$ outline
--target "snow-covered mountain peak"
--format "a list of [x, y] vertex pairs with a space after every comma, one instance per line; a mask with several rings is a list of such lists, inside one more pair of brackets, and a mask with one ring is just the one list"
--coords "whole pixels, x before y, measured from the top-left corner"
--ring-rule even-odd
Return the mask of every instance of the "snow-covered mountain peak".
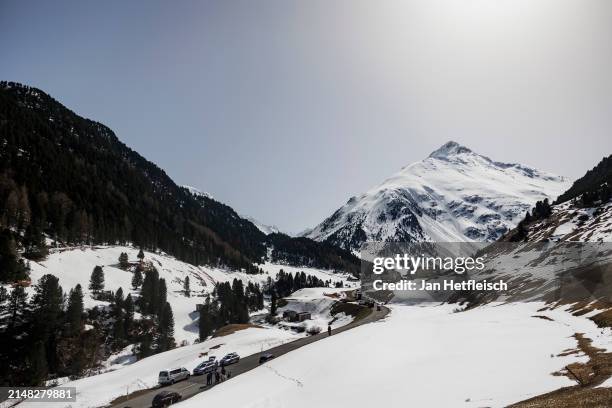
[[463, 153], [473, 153], [472, 150], [453, 141], [449, 141], [436, 150], [431, 153], [428, 157], [442, 159], [447, 158], [451, 156]]
[[260, 231], [267, 235], [274, 233], [279, 233], [280, 231], [278, 227], [274, 225], [271, 225], [265, 224], [256, 219], [255, 218], [244, 215], [241, 214], [240, 216], [254, 224]]
[[365, 241], [430, 241], [449, 242], [472, 241], [494, 241], [515, 226], [529, 209], [539, 200], [555, 198], [569, 187], [569, 181], [565, 178], [522, 165], [497, 162], [478, 154], [466, 147], [452, 141], [447, 143], [422, 160], [407, 166], [367, 192], [352, 198], [342, 207], [305, 236], [318, 240], [327, 240], [346, 249], [357, 251]]

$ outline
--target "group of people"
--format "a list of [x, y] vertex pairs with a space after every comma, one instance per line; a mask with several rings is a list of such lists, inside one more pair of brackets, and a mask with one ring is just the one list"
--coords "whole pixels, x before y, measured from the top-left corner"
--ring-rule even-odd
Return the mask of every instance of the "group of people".
[[[218, 384], [216, 383], [222, 382], [231, 377], [231, 374], [229, 370], [226, 370], [224, 366], [222, 366], [220, 371], [217, 367], [213, 370], [215, 371], [209, 371], [207, 374], [207, 380], [206, 384], [209, 385]], [[214, 379], [214, 384], [213, 382]]]

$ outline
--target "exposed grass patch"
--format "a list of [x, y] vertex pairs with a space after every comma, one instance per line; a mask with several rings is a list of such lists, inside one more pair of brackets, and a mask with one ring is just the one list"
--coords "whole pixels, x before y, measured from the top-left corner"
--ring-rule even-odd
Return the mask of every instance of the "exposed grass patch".
[[541, 319], [549, 321], [554, 321], [553, 319], [547, 316], [541, 315], [532, 315], [534, 316], [530, 316], [532, 317]]
[[[564, 372], [555, 374], [562, 374], [575, 381], [577, 385], [564, 388], [511, 405], [512, 408], [603, 408], [612, 406], [612, 388], [596, 387], [612, 375], [612, 353], [606, 353], [601, 349], [592, 346], [592, 341], [581, 333], [576, 333], [574, 336], [578, 342], [578, 349], [590, 358], [587, 363], [573, 363], [567, 366]], [[566, 350], [567, 354], [574, 354], [579, 350]]]
[[345, 313], [345, 314], [353, 317], [354, 321], [357, 321], [367, 316], [371, 313], [371, 309], [368, 307], [352, 303], [348, 303], [336, 302], [332, 307], [330, 311], [333, 316], [339, 313]]
[[244, 324], [230, 324], [222, 327], [215, 331], [213, 337], [220, 337], [228, 335], [236, 332], [242, 330], [250, 328], [262, 328], [261, 326], [249, 323]]
[[[557, 355], [559, 357], [561, 357], [576, 354], [580, 354], [580, 349], [567, 349]], [[565, 375], [566, 374], [560, 373], [558, 374], [563, 375]]]
[[574, 303], [568, 310], [575, 316], [580, 316], [596, 310], [604, 310], [609, 308], [612, 306], [609, 302], [602, 300], [598, 300], [594, 301], [583, 301]]
[[590, 319], [599, 327], [612, 327], [612, 309], [610, 309], [605, 311], [591, 317]]

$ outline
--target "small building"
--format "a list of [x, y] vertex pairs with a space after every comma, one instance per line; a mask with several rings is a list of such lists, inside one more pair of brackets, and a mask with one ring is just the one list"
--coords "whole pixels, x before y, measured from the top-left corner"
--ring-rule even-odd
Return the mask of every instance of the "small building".
[[297, 314], [297, 321], [300, 322], [311, 319], [311, 313], [309, 312], [300, 312], [298, 313]]
[[283, 318], [291, 322], [300, 322], [311, 319], [311, 313], [307, 312], [297, 312], [293, 310], [287, 310], [283, 311]]
[[283, 312], [283, 318], [288, 320], [291, 321], [296, 321], [297, 317], [297, 312], [292, 310], [286, 310], [284, 311]]

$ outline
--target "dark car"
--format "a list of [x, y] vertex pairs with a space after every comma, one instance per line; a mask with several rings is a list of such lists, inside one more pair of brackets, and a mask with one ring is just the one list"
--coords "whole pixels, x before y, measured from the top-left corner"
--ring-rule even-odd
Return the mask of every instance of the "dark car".
[[259, 364], [262, 364], [276, 357], [271, 353], [264, 353], [266, 354], [262, 354], [259, 359]]
[[237, 353], [233, 352], [224, 356], [219, 362], [220, 366], [225, 366], [237, 363], [240, 359], [240, 357]]
[[179, 393], [171, 391], [162, 391], [155, 396], [152, 402], [152, 408], [159, 408], [166, 407], [181, 400], [182, 396]]

